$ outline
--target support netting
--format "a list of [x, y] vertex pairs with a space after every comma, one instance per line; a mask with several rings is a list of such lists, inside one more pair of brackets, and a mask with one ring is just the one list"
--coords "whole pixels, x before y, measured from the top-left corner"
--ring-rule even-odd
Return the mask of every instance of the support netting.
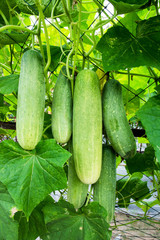
[[[61, 17], [65, 13], [60, 13], [58, 17], [54, 17], [54, 11], [52, 17], [45, 17], [45, 21], [48, 31], [48, 39], [50, 44], [51, 58], [51, 64], [47, 75], [49, 87], [48, 89], [52, 94], [57, 77], [60, 70], [61, 66], [67, 64], [75, 67], [74, 75], [76, 76], [78, 70], [85, 66], [95, 70], [99, 76], [102, 88], [108, 78], [114, 77], [121, 82], [123, 90], [124, 102], [125, 108], [128, 115], [130, 124], [137, 143], [137, 153], [144, 155], [149, 145], [144, 128], [141, 124], [138, 124], [138, 120], [135, 116], [136, 111], [152, 96], [154, 96], [156, 91], [159, 91], [158, 70], [156, 75], [152, 68], [143, 66], [122, 70], [104, 71], [101, 55], [96, 49], [95, 45], [97, 44], [100, 38], [109, 28], [115, 24], [126, 28], [127, 23], [123, 21], [123, 15], [114, 17], [115, 12], [111, 3], [107, 1], [93, 0], [95, 1], [82, 1], [81, 31], [78, 33], [80, 37], [77, 40], [76, 31], [73, 32], [74, 25], [66, 24]], [[154, 169], [152, 165], [142, 171], [133, 170], [131, 175], [128, 163], [123, 159], [117, 157], [117, 181], [124, 180], [124, 185], [117, 189], [117, 198], [115, 210], [115, 217], [111, 223], [112, 235], [112, 239], [117, 240], [133, 239], [134, 240], [151, 240], [160, 239], [160, 199], [158, 199], [157, 187], [154, 182], [158, 183], [157, 175], [154, 175]], [[25, 39], [22, 44], [8, 32], [4, 33], [12, 42], [11, 44], [4, 46], [0, 49], [0, 54], [3, 59], [0, 64], [0, 72], [2, 76], [14, 74], [18, 74], [20, 70], [20, 60], [24, 51], [31, 48], [33, 42], [35, 48], [40, 50], [39, 43], [39, 39], [27, 31]], [[18, 13], [17, 23], [21, 26], [21, 20], [23, 26], [33, 31], [38, 25], [39, 14], [38, 10], [30, 1], [24, 0], [29, 9], [35, 13], [33, 16], [22, 13]], [[15, 125], [15, 118], [14, 111], [8, 114], [8, 118], [4, 117], [3, 122], [2, 119], [8, 110], [3, 109], [2, 117], [0, 123], [1, 129], [9, 129], [13, 131], [11, 135], [5, 135], [6, 132], [0, 134], [0, 141], [10, 138], [17, 139], [14, 135]], [[132, 174], [141, 180], [141, 186], [137, 191], [144, 192], [141, 197], [136, 191], [136, 195], [128, 186], [127, 191], [123, 191], [129, 182]], [[43, 25], [42, 27], [41, 39], [46, 62], [47, 62], [47, 48]], [[4, 100], [13, 107], [15, 103], [14, 96], [4, 95]], [[50, 114], [51, 108], [51, 102], [47, 96], [47, 103], [46, 112]], [[52, 0], [50, 0], [43, 10], [44, 16], [50, 6]], [[98, 28], [99, 21], [107, 23]], [[73, 47], [76, 52], [76, 58], [73, 54]], [[74, 1], [73, 9], [78, 2]], [[54, 194], [55, 199], [59, 198], [59, 192], [57, 198]], [[146, 182], [143, 189], [143, 182]], [[25, 15], [30, 17], [25, 19]], [[79, 20], [74, 17], [75, 21]], [[135, 38], [132, 32], [132, 37]], [[73, 34], [71, 37], [71, 31]]]

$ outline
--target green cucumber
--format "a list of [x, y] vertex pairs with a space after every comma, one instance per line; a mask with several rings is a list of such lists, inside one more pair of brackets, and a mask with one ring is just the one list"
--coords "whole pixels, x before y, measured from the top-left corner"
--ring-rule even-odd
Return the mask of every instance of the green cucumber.
[[116, 155], [112, 147], [108, 145], [104, 145], [103, 147], [102, 162], [102, 169], [100, 177], [98, 181], [94, 184], [93, 189], [93, 195], [94, 201], [96, 201], [106, 209], [107, 213], [106, 221], [110, 224], [113, 218], [115, 209], [116, 191]]
[[106, 132], [108, 138], [113, 148], [121, 157], [126, 158], [130, 158], [134, 156], [136, 152], [136, 143], [132, 132], [129, 125], [124, 107], [122, 93], [122, 88], [120, 82], [114, 79], [109, 79], [111, 80], [107, 81], [105, 85], [103, 90], [102, 101], [102, 108], [104, 125]]
[[72, 131], [72, 100], [71, 83], [69, 79], [67, 78], [66, 73], [66, 68], [62, 67], [55, 86], [53, 94], [52, 107], [52, 132], [54, 137], [57, 142], [62, 143], [66, 143], [70, 139]]
[[[67, 199], [70, 203], [74, 205], [75, 209], [77, 209], [83, 206], [87, 196], [88, 190], [89, 185], [87, 184], [82, 183], [79, 179], [76, 173], [74, 162], [74, 159], [73, 154], [72, 156], [69, 160], [68, 167], [68, 186]], [[72, 153], [72, 150], [69, 151]]]
[[21, 63], [21, 68], [19, 81], [18, 92], [17, 114], [16, 118], [16, 122], [17, 138], [19, 143], [21, 147], [27, 150], [33, 150], [37, 144], [41, 139], [43, 131], [44, 116], [45, 100], [45, 85], [44, 74], [43, 59], [40, 53], [34, 50], [27, 50], [23, 55]]
[[101, 96], [99, 80], [95, 72], [91, 70], [83, 70], [78, 73], [75, 83], [74, 95], [73, 104], [73, 151], [75, 164], [75, 168], [78, 176], [81, 181], [86, 184], [91, 184], [96, 182], [100, 176], [102, 159], [102, 117]]

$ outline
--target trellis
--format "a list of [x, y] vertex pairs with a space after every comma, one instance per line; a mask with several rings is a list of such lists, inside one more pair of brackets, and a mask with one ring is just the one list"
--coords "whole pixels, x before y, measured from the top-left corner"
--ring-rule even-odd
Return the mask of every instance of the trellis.
[[[112, 239], [118, 240], [129, 239], [135, 239], [149, 240], [160, 239], [160, 208], [158, 210], [153, 207], [151, 209], [155, 212], [152, 216], [148, 215], [133, 214], [126, 210], [120, 208], [116, 205], [115, 218], [113, 222], [112, 221], [111, 227], [113, 230], [113, 234]], [[133, 101], [137, 96], [141, 101], [146, 102], [146, 99], [141, 98], [140, 94], [147, 89], [149, 89], [152, 85], [157, 84], [157, 79], [153, 79], [155, 80], [149, 84], [138, 94], [136, 94], [126, 87], [122, 85], [126, 90], [131, 92], [134, 96], [129, 100], [129, 102]], [[97, 15], [93, 22], [92, 22], [88, 28], [89, 30], [93, 26], [95, 22], [104, 11], [108, 11], [108, 14], [113, 15], [113, 13], [109, 10], [110, 2], [104, 5], [98, 0], [97, 1], [102, 7], [101, 11]], [[45, 18], [46, 22], [49, 24], [65, 37], [67, 41], [72, 42], [72, 40], [67, 36], [59, 29], [47, 18]], [[133, 132], [136, 138], [138, 136], [143, 136], [145, 133], [143, 129], [137, 129], [133, 128]], [[27, 35], [26, 41], [22, 44], [18, 43], [12, 37], [12, 39], [21, 49], [22, 53], [27, 44], [26, 43], [30, 34]], [[102, 68], [97, 65], [89, 58], [87, 59], [91, 65], [99, 69], [105, 73], [102, 77], [109, 74], [104, 72]], [[49, 79], [53, 73], [54, 75], [56, 70], [59, 66], [59, 63], [54, 69], [54, 70], [49, 72], [48, 77]], [[6, 128], [15, 129], [15, 124], [11, 122], [11, 126], [8, 125]], [[33, 30], [39, 20], [38, 19], [36, 19], [32, 27]], [[13, 72], [15, 71], [18, 64], [20, 63], [18, 59], [15, 67]], [[51, 0], [43, 11], [45, 12], [47, 8], [52, 0]], [[79, 52], [85, 59], [85, 57], [79, 48]], [[117, 18], [116, 19], [119, 23], [125, 27]], [[82, 39], [85, 35], [85, 31], [81, 36]], [[4, 123], [0, 123], [4, 126], [2, 127], [5, 128]], [[62, 61], [66, 58], [63, 56]], [[28, 4], [27, 0], [23, 0]]]

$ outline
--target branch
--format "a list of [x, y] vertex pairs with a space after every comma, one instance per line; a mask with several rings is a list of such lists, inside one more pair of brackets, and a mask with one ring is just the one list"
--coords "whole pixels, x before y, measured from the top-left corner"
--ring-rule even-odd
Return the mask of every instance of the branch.
[[16, 130], [16, 123], [14, 122], [4, 122], [0, 121], [0, 128], [5, 129], [9, 129]]
[[[16, 130], [16, 123], [14, 122], [4, 122], [0, 121], [0, 128], [5, 129], [9, 129]], [[146, 137], [145, 132], [145, 130], [143, 129], [132, 129], [133, 135], [136, 137]]]

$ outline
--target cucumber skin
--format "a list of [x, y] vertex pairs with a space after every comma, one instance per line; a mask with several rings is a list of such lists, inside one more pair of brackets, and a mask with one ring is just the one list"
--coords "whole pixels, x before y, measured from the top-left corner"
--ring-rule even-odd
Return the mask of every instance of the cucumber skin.
[[91, 184], [96, 182], [100, 176], [102, 160], [102, 117], [101, 94], [100, 89], [99, 80], [95, 72], [91, 70], [82, 70], [77, 76], [75, 84], [73, 106], [73, 151], [75, 164], [75, 168], [78, 176], [81, 181], [86, 184]]
[[118, 81], [114, 79], [110, 79], [105, 85], [103, 90], [102, 99], [102, 109], [104, 126], [109, 140], [114, 150], [122, 157], [126, 159], [134, 156], [136, 152], [136, 143], [132, 132], [129, 125], [124, 107], [122, 93], [122, 89], [121, 85]]
[[[76, 173], [75, 167], [73, 153], [72, 156], [69, 160], [68, 165], [68, 187], [67, 198], [68, 202], [69, 202], [74, 205], [75, 209], [81, 208], [83, 206], [87, 196], [88, 190], [89, 185], [87, 184], [82, 183], [78, 177]], [[68, 150], [72, 153], [73, 152], [73, 148], [72, 148]]]
[[109, 225], [113, 218], [115, 209], [116, 193], [116, 155], [112, 147], [108, 145], [104, 145], [103, 147], [102, 160], [102, 169], [100, 177], [98, 181], [94, 184], [93, 188], [94, 194], [93, 192], [93, 197], [94, 201], [96, 201], [106, 209], [107, 213], [106, 221], [107, 221]]
[[72, 99], [71, 84], [70, 80], [66, 77], [66, 68], [64, 67], [63, 66], [59, 74], [57, 80], [53, 94], [52, 107], [52, 133], [56, 141], [60, 143], [64, 143], [68, 142], [71, 136], [72, 132]]
[[45, 99], [45, 85], [44, 74], [43, 59], [40, 53], [34, 50], [28, 50], [23, 54], [21, 62], [21, 69], [19, 81], [18, 92], [17, 114], [16, 118], [16, 122], [17, 138], [19, 143], [21, 147], [27, 150], [33, 150], [37, 144], [41, 139], [43, 132], [44, 117]]

